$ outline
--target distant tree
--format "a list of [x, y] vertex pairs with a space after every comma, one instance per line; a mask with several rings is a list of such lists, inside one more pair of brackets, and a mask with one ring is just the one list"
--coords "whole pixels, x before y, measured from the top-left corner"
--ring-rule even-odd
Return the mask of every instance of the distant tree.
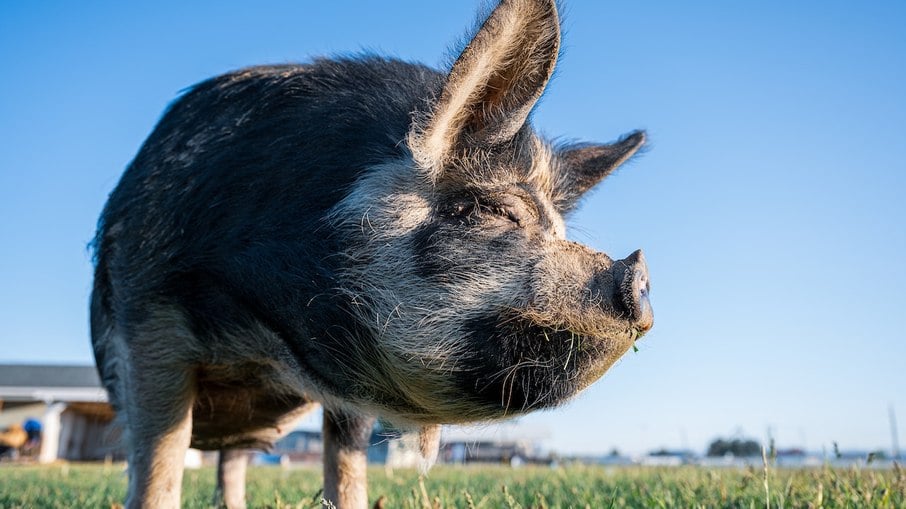
[[611, 451], [609, 455], [611, 457], [618, 457], [620, 456], [620, 452], [615, 446]]
[[736, 438], [729, 440], [718, 438], [710, 444], [707, 452], [707, 456], [712, 457], [723, 456], [729, 454], [739, 457], [756, 456], [761, 454], [761, 446], [759, 442], [751, 439], [742, 439]]
[[874, 462], [872, 461], [879, 460], [886, 460], [887, 458], [886, 452], [882, 450], [878, 450], [869, 453], [867, 457], [867, 463], [870, 464]]

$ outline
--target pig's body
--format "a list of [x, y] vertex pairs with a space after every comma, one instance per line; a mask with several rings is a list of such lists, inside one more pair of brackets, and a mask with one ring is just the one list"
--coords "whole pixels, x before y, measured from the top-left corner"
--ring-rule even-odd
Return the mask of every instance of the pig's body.
[[191, 351], [191, 358], [178, 360], [197, 370], [197, 396], [194, 409], [193, 446], [212, 450], [225, 446], [264, 446], [280, 436], [280, 424], [309, 399], [335, 395], [343, 398], [356, 387], [328, 352], [350, 349], [341, 342], [356, 336], [338, 328], [352, 328], [350, 302], [336, 293], [344, 241], [326, 217], [360, 175], [384, 161], [403, 158], [405, 149], [392, 141], [404, 138], [409, 126], [409, 114], [428, 90], [440, 88], [443, 76], [422, 66], [370, 57], [356, 60], [318, 62], [308, 65], [252, 68], [212, 79], [195, 87], [171, 107], [123, 177], [104, 210], [97, 249], [97, 272], [92, 307], [96, 359], [115, 406], [121, 408], [116, 349], [139, 338], [124, 330], [148, 320], [148, 303], [153, 303], [154, 320], [178, 321], [183, 334], [152, 335], [157, 348], [168, 342], [165, 357]]
[[652, 324], [646, 265], [639, 251], [620, 261], [565, 239], [564, 217], [586, 192], [639, 149], [645, 136], [637, 131], [613, 144], [553, 147], [535, 135], [526, 120], [552, 73], [559, 46], [559, 27], [554, 3], [548, 0], [504, 0], [491, 14], [448, 73], [377, 57], [317, 61], [312, 64], [250, 68], [209, 80], [188, 91], [165, 114], [112, 193], [99, 223], [91, 312], [93, 345], [102, 380], [126, 426], [130, 468], [129, 507], [177, 507], [184, 451], [189, 446], [221, 450], [220, 500], [230, 507], [243, 507], [244, 448], [269, 446], [317, 402], [325, 407], [325, 498], [338, 507], [366, 507], [364, 453], [375, 416], [420, 430], [423, 455], [436, 454], [437, 424], [496, 419], [560, 404], [600, 377]]

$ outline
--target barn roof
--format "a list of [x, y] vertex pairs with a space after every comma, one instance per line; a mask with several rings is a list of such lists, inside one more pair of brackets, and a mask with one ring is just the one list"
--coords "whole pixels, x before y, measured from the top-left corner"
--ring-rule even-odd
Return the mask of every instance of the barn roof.
[[0, 364], [0, 400], [68, 401], [106, 401], [106, 395], [101, 386], [96, 369], [88, 365], [47, 365], [25, 364]]
[[96, 367], [88, 365], [43, 365], [21, 364], [0, 364], [0, 386], [18, 387], [33, 386], [58, 387], [101, 387]]

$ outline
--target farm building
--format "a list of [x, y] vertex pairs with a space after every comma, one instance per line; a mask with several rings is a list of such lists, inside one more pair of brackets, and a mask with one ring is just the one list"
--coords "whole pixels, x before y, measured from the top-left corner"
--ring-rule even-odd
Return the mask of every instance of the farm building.
[[40, 439], [35, 441], [34, 447], [26, 448], [26, 454], [41, 462], [50, 462], [60, 459], [79, 461], [101, 460], [106, 458], [121, 459], [123, 455], [121, 450], [114, 445], [118, 442], [118, 432], [112, 425], [114, 415], [93, 366], [50, 365], [0, 365], [0, 430], [22, 425], [26, 421], [40, 423]]

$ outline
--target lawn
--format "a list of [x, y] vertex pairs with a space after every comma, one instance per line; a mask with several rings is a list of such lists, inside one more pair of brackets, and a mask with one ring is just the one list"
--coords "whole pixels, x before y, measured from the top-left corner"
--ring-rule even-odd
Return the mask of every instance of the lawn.
[[[623, 467], [616, 468], [579, 466], [510, 468], [493, 466], [435, 466], [423, 480], [412, 470], [386, 471], [380, 467], [369, 470], [371, 503], [382, 497], [384, 508], [508, 508], [713, 507], [726, 508], [751, 507], [906, 508], [906, 472], [902, 467], [891, 470], [821, 468], [806, 470], [766, 469], [760, 468], [734, 469]], [[0, 464], [0, 508], [119, 507], [125, 493], [126, 481], [123, 464], [96, 465], [18, 466]], [[319, 508], [321, 475], [316, 467], [284, 470], [278, 467], [251, 467], [249, 473], [248, 499], [250, 508]], [[183, 507], [209, 508], [214, 482], [214, 469], [187, 470], [184, 482]]]

